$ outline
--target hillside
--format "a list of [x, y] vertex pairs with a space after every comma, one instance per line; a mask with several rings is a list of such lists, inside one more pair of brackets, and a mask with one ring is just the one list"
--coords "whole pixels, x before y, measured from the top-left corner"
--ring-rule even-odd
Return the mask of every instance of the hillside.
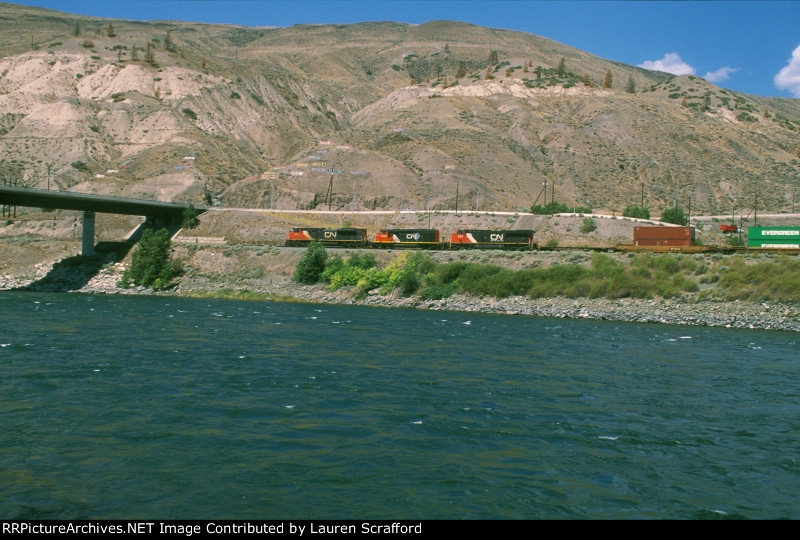
[[515, 211], [553, 200], [619, 214], [627, 205], [645, 203], [656, 215], [669, 204], [690, 207], [693, 215], [790, 209], [800, 180], [800, 100], [756, 97], [725, 90], [694, 76], [676, 77], [606, 60], [538, 36], [447, 21], [410, 25], [387, 22], [346, 25], [300, 25], [287, 28], [253, 28], [168, 21], [141, 22], [100, 19], [0, 3], [0, 172], [8, 182], [35, 187], [161, 199], [215, 202], [225, 207], [292, 209], [445, 209]]

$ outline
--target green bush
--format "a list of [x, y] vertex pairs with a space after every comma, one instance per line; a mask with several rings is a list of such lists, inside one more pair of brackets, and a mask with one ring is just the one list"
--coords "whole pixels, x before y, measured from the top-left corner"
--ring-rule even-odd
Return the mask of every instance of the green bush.
[[682, 208], [676, 206], [665, 209], [661, 214], [660, 221], [684, 226], [688, 224], [688, 218], [685, 214]]
[[728, 265], [719, 266], [719, 279], [717, 287], [717, 294], [727, 300], [745, 300], [757, 302], [770, 301], [793, 302], [800, 302], [800, 263], [797, 259], [786, 256], [782, 256], [777, 259], [753, 263], [749, 263], [744, 259], [737, 257], [730, 258]]
[[[357, 287], [360, 296], [377, 289], [382, 295], [395, 291], [405, 296], [416, 294], [422, 299], [433, 300], [446, 298], [458, 292], [476, 296], [503, 298], [510, 296], [588, 298], [650, 298], [657, 296], [668, 298], [697, 290], [697, 283], [691, 274], [708, 274], [709, 268], [701, 261], [679, 254], [636, 254], [623, 261], [602, 253], [592, 253], [590, 264], [585, 263], [587, 257], [572, 258], [569, 264], [555, 264], [547, 268], [529, 268], [517, 271], [495, 265], [461, 261], [437, 264], [426, 254], [419, 252], [403, 252], [382, 269], [377, 267], [373, 253], [356, 253], [345, 260], [338, 254], [328, 260], [320, 243], [316, 251], [310, 246], [298, 265], [295, 280], [312, 283], [318, 280], [328, 283], [330, 291], [346, 286]], [[722, 267], [717, 270], [720, 276], [727, 276], [729, 268]], [[310, 275], [306, 281], [301, 281], [301, 276]]]
[[199, 224], [198, 213], [194, 205], [190, 203], [186, 208], [183, 213], [183, 217], [181, 227], [184, 229], [193, 229]]
[[643, 219], [650, 219], [651, 216], [649, 207], [644, 206], [628, 205], [623, 212], [623, 217], [627, 217]]
[[172, 264], [170, 260], [171, 243], [167, 229], [163, 228], [156, 232], [151, 229], [145, 230], [133, 254], [129, 268], [124, 272], [119, 285], [128, 289], [132, 284], [136, 286], [151, 287], [155, 290], [160, 290], [166, 288], [172, 279], [181, 272], [178, 264]]
[[544, 206], [540, 205], [535, 205], [531, 206], [530, 212], [533, 214], [542, 215], [551, 215], [557, 213], [562, 213], [569, 212], [569, 208], [566, 204], [558, 202], [551, 202]]
[[305, 284], [312, 284], [318, 282], [325, 268], [327, 257], [326, 250], [321, 242], [315, 241], [310, 244], [298, 263], [293, 277], [297, 282]]
[[584, 218], [584, 219], [580, 228], [580, 233], [587, 234], [596, 230], [597, 228], [597, 224], [595, 220], [590, 218]]

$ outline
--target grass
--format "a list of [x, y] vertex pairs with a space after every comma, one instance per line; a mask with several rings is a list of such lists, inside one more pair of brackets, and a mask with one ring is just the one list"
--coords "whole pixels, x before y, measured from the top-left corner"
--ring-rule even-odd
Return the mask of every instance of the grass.
[[558, 296], [570, 298], [632, 298], [674, 297], [697, 290], [697, 282], [689, 275], [693, 269], [691, 265], [683, 265], [669, 257], [640, 256], [625, 264], [605, 254], [596, 253], [591, 256], [591, 265], [573, 264], [559, 264], [546, 268], [534, 268], [515, 271], [497, 266], [466, 263], [462, 266], [443, 265], [430, 281], [432, 287], [441, 287], [450, 284], [457, 284], [457, 290], [470, 295], [500, 298], [511, 296], [527, 296], [533, 298], [544, 298]]
[[254, 301], [269, 301], [292, 302], [301, 302], [301, 300], [291, 296], [281, 295], [270, 293], [259, 293], [250, 291], [246, 289], [240, 290], [227, 288], [216, 291], [199, 291], [183, 292], [179, 293], [180, 296], [192, 298], [211, 299], [224, 299]]
[[[371, 253], [355, 252], [346, 257], [338, 255], [328, 258], [323, 280], [331, 290], [347, 286], [355, 288], [357, 296], [364, 297], [369, 290], [382, 294], [414, 295], [424, 300], [440, 300], [459, 293], [478, 297], [499, 298], [518, 296], [533, 298], [634, 298], [643, 299], [680, 297], [701, 300], [800, 303], [800, 258], [787, 256], [754, 257], [640, 253], [619, 259], [604, 253], [570, 253], [561, 264], [554, 264], [549, 267], [529, 266], [517, 271], [497, 265], [457, 259], [438, 264], [425, 253], [400, 252], [383, 267], [379, 267]], [[293, 302], [303, 301], [290, 296], [262, 293], [227, 288], [217, 291], [181, 293], [190, 297]], [[700, 290], [699, 284], [713, 284], [713, 288]]]
[[727, 301], [740, 300], [755, 302], [773, 301], [790, 302], [800, 302], [800, 260], [784, 255], [776, 258], [754, 262], [743, 257], [732, 257], [728, 260], [718, 264], [716, 269], [720, 277], [713, 295]]
[[486, 262], [487, 258], [478, 263], [461, 260], [438, 264], [423, 253], [401, 253], [383, 269], [378, 268], [373, 257], [357, 254], [344, 261], [338, 254], [328, 259], [320, 280], [329, 283], [330, 291], [347, 286], [356, 286], [361, 296], [377, 288], [382, 295], [398, 290], [404, 296], [417, 294], [424, 299], [442, 299], [457, 293], [481, 297], [505, 298], [511, 296], [525, 296], [533, 298], [543, 298], [559, 296], [570, 298], [671, 298], [698, 290], [698, 281], [710, 271], [709, 267], [691, 257], [669, 254], [637, 254], [627, 260], [618, 260], [606, 254], [593, 253], [589, 261], [581, 262], [575, 257], [569, 258], [570, 264], [556, 264], [547, 268], [536, 267], [514, 270]]

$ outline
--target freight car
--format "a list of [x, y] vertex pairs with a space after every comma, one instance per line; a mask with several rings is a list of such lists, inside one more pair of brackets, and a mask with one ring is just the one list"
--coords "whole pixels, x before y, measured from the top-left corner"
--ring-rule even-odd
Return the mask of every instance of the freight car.
[[709, 247], [695, 245], [695, 228], [688, 226], [639, 226], [634, 228], [633, 245], [619, 245], [615, 248], [620, 251], [647, 252], [701, 252], [708, 251]]
[[695, 235], [694, 227], [641, 226], [638, 226], [634, 228], [634, 246], [665, 247], [672, 247], [679, 246], [681, 247], [694, 245]]
[[372, 243], [373, 247], [386, 248], [417, 248], [440, 249], [444, 246], [440, 240], [440, 233], [438, 229], [382, 229], [375, 237]]
[[477, 249], [527, 249], [529, 250], [534, 248], [533, 238], [534, 234], [534, 230], [491, 230], [469, 229], [461, 229], [451, 235], [449, 243], [449, 247], [455, 249], [462, 249], [466, 248]]
[[369, 242], [366, 229], [360, 228], [342, 228], [336, 229], [295, 227], [288, 234], [285, 243], [286, 246], [302, 247], [306, 246], [313, 241], [321, 241], [323, 245], [335, 247], [369, 247]]

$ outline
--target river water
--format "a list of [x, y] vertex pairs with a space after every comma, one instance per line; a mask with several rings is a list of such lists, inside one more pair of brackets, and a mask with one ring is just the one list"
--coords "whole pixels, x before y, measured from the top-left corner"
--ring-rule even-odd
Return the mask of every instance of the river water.
[[800, 519], [800, 336], [795, 333], [346, 306], [150, 297], [2, 292], [0, 298], [0, 519]]

